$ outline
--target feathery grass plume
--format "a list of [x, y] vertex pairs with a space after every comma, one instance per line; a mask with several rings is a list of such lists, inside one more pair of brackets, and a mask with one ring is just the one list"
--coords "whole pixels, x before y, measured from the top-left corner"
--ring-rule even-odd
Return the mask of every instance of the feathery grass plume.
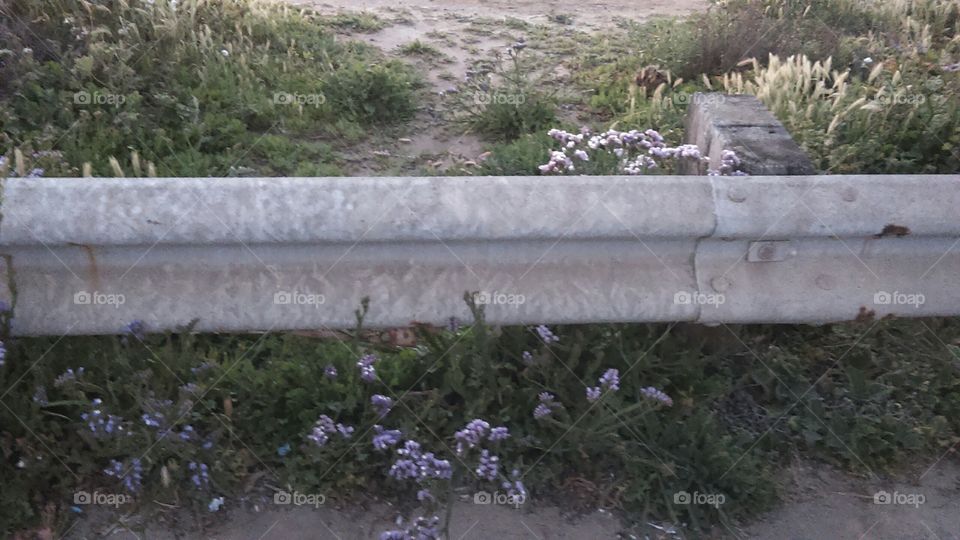
[[109, 159], [109, 163], [115, 177], [121, 178], [126, 176], [120, 165], [118, 161], [115, 157], [111, 156]]
[[93, 177], [92, 163], [88, 162], [84, 162], [82, 166], [82, 177], [89, 178]]
[[139, 155], [137, 151], [131, 151], [131, 160], [134, 174], [137, 178], [142, 176], [141, 164], [140, 163]]
[[26, 176], [26, 166], [24, 157], [22, 152], [19, 148], [15, 148], [14, 153], [15, 171], [20, 178]]
[[147, 176], [150, 177], [157, 177], [157, 171], [154, 164], [153, 163], [148, 161], [147, 164]]

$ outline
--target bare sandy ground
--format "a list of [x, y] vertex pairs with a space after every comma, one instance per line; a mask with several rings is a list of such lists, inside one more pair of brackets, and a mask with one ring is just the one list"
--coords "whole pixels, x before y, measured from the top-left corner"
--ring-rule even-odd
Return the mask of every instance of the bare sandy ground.
[[515, 17], [529, 22], [544, 23], [550, 15], [569, 15], [575, 25], [599, 27], [611, 24], [617, 18], [642, 20], [655, 15], [683, 15], [708, 8], [709, 0], [559, 0], [551, 1], [529, 0], [376, 0], [338, 1], [296, 0], [292, 3], [306, 4], [328, 10], [366, 10], [376, 12], [403, 9], [436, 15], [453, 14], [471, 17], [496, 18]]

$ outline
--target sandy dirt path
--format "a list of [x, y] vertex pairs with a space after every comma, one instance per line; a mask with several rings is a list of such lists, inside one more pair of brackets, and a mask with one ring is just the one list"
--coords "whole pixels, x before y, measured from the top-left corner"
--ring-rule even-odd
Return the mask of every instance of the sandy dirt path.
[[656, 15], [684, 15], [697, 11], [705, 10], [709, 4], [708, 0], [569, 0], [550, 1], [528, 0], [348, 0], [330, 1], [298, 0], [293, 3], [308, 4], [324, 10], [367, 10], [375, 12], [404, 9], [437, 15], [453, 14], [471, 17], [500, 18], [513, 17], [534, 23], [545, 23], [549, 15], [567, 15], [572, 17], [574, 24], [599, 27], [613, 23], [618, 18], [641, 20]]

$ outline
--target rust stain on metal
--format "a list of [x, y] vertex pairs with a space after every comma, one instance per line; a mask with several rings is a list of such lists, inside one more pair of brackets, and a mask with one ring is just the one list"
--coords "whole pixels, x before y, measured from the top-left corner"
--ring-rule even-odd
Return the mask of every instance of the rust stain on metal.
[[880, 238], [893, 236], [900, 237], [906, 236], [912, 234], [909, 228], [905, 226], [894, 224], [888, 224], [883, 228], [882, 232], [875, 236], [876, 238]]
[[69, 244], [83, 249], [86, 253], [89, 264], [89, 268], [90, 284], [93, 290], [96, 291], [100, 289], [100, 279], [99, 270], [93, 246], [83, 244], [71, 243]]

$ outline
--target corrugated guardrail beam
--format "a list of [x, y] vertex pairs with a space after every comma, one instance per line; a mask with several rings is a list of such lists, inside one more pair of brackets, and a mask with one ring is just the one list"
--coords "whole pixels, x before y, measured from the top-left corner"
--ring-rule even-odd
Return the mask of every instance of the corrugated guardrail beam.
[[197, 318], [200, 331], [230, 331], [352, 327], [362, 297], [371, 297], [370, 327], [404, 326], [413, 321], [442, 324], [451, 317], [470, 319], [462, 293], [478, 290], [490, 322], [509, 324], [649, 321], [754, 322], [818, 322], [853, 319], [864, 309], [877, 315], [924, 316], [960, 314], [960, 176], [647, 177], [514, 177], [175, 179], [8, 179], [4, 181], [0, 243], [6, 287], [0, 298], [15, 304], [14, 332], [21, 335], [114, 333], [132, 320], [143, 320], [149, 330], [171, 329]]

